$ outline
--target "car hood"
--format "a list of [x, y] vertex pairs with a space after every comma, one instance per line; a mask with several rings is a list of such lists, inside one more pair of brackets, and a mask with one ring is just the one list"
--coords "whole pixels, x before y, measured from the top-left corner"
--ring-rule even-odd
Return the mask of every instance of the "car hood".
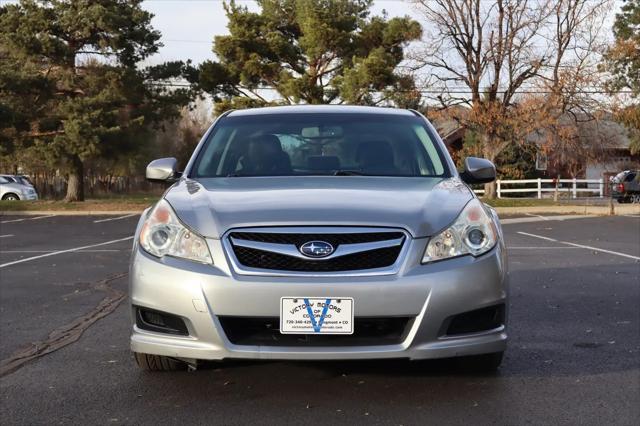
[[462, 209], [473, 197], [471, 190], [457, 178], [424, 178], [341, 176], [321, 177], [236, 177], [192, 180], [182, 179], [166, 192], [165, 198], [172, 206], [181, 220], [189, 227], [205, 237], [219, 238], [229, 229], [243, 227], [272, 226], [313, 226], [324, 225], [402, 227], [416, 238], [434, 235], [455, 220]]
[[9, 189], [20, 192], [28, 190], [33, 188], [31, 186], [27, 186], [19, 183], [13, 182], [9, 182], [11, 183], [2, 184], [2, 186], [5, 190]]

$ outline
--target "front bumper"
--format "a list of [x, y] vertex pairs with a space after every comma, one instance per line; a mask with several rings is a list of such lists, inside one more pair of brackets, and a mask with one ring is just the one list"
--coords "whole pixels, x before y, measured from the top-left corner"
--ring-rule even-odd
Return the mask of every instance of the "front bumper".
[[[183, 319], [189, 331], [189, 336], [177, 336], [143, 330], [132, 324], [131, 349], [136, 352], [188, 359], [219, 360], [230, 358], [312, 360], [395, 358], [424, 359], [471, 355], [503, 351], [507, 342], [506, 324], [486, 331], [463, 335], [443, 336], [442, 325], [454, 315], [482, 308], [506, 303], [508, 294], [504, 246], [499, 245], [487, 254], [477, 258], [466, 256], [424, 265], [420, 261], [427, 239], [408, 240], [410, 247], [399, 272], [395, 275], [342, 277], [270, 277], [238, 275], [230, 268], [220, 240], [208, 240], [215, 266], [205, 265], [168, 257], [157, 259], [134, 246], [130, 275], [130, 296], [132, 305], [177, 315]], [[218, 316], [277, 317], [280, 313], [280, 297], [324, 297], [353, 297], [355, 317], [388, 317], [407, 316], [413, 318], [402, 341], [397, 344], [357, 346], [294, 346], [238, 345], [231, 343], [225, 334]]]

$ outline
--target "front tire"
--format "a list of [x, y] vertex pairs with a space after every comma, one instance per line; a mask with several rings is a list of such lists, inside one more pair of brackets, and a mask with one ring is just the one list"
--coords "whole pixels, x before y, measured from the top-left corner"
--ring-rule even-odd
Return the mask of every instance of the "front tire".
[[5, 194], [2, 198], [2, 200], [9, 201], [17, 201], [21, 199], [15, 194], [11, 193], [7, 194]]
[[147, 354], [134, 352], [134, 357], [139, 368], [145, 371], [157, 372], [158, 371], [173, 371], [186, 370], [187, 366], [186, 363], [164, 356]]
[[492, 353], [465, 357], [459, 359], [460, 364], [463, 368], [467, 368], [473, 371], [480, 372], [495, 372], [500, 366], [502, 362], [504, 354], [504, 351]]

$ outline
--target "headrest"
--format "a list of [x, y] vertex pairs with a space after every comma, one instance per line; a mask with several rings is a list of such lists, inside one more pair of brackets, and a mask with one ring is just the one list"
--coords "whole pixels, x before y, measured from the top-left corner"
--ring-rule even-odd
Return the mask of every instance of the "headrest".
[[259, 144], [261, 149], [264, 151], [270, 151], [275, 152], [282, 151], [282, 146], [280, 141], [278, 137], [272, 134], [262, 134], [264, 135], [259, 135], [252, 137], [251, 142], [254, 143]]
[[385, 141], [379, 140], [377, 141], [367, 141], [359, 143], [356, 153], [356, 160], [365, 165], [392, 165], [394, 162], [394, 154], [391, 145]]
[[338, 156], [309, 156], [307, 160], [308, 164], [308, 168], [315, 171], [322, 170], [328, 171], [333, 170], [340, 170], [340, 162]]

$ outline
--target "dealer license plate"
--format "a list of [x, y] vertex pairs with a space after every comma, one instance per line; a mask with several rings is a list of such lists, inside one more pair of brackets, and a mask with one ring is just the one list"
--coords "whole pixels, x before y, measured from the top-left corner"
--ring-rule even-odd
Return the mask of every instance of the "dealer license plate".
[[281, 334], [353, 334], [353, 298], [345, 298], [315, 297], [311, 298], [297, 297], [281, 297], [280, 330]]

